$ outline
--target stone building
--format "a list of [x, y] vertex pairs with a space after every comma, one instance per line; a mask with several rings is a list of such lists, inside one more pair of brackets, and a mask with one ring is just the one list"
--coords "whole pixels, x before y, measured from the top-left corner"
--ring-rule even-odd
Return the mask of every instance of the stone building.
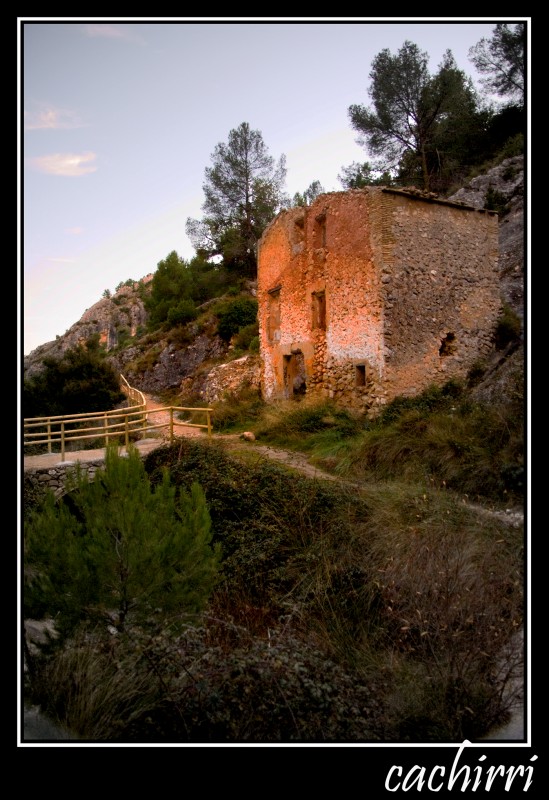
[[498, 276], [498, 218], [496, 213], [444, 200], [416, 189], [370, 188], [323, 194], [310, 206], [293, 208], [280, 213], [263, 233], [258, 249], [258, 290], [262, 395], [266, 401], [312, 394], [331, 398], [347, 406], [374, 415], [380, 406], [398, 395], [416, 395], [429, 385], [465, 377], [472, 364], [490, 350], [501, 303]]

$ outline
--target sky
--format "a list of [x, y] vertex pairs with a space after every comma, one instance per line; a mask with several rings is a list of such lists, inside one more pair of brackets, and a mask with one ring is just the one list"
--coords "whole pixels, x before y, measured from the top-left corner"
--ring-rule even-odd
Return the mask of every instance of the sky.
[[23, 355], [63, 334], [108, 290], [129, 279], [138, 280], [155, 271], [159, 262], [174, 250], [184, 259], [191, 259], [195, 252], [184, 230], [187, 217], [201, 219], [205, 173], [216, 145], [227, 142], [229, 133], [244, 121], [260, 132], [270, 155], [276, 160], [285, 154], [287, 167], [286, 190], [291, 198], [318, 179], [326, 192], [343, 190], [338, 177], [344, 166], [370, 159], [349, 122], [348, 109], [351, 104], [369, 105], [369, 74], [374, 57], [386, 47], [395, 55], [407, 39], [429, 54], [429, 70], [434, 73], [449, 48], [459, 67], [481, 88], [467, 51], [483, 37], [490, 38], [497, 22], [515, 22], [525, 18], [359, 18], [283, 20], [160, 18], [18, 18], [18, 22], [19, 112], [19, 210], [18, 289]]

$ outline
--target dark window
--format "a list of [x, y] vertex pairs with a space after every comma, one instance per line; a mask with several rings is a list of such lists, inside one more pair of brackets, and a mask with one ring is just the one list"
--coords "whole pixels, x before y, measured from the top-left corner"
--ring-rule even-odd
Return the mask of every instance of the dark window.
[[280, 327], [280, 287], [269, 291], [269, 305], [268, 328], [268, 336], [270, 343], [276, 340]]
[[315, 217], [314, 238], [314, 243], [316, 248], [326, 248], [326, 215], [324, 213]]
[[326, 299], [324, 291], [319, 291], [317, 292], [313, 292], [312, 297], [313, 320], [312, 325], [313, 329], [319, 329], [326, 330]]
[[366, 365], [363, 364], [355, 366], [355, 385], [358, 387], [362, 387], [366, 386]]

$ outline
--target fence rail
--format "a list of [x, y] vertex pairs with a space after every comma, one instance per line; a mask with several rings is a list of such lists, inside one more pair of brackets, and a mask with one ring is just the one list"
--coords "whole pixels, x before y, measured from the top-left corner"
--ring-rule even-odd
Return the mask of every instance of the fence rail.
[[[141, 438], [144, 434], [153, 430], [168, 429], [168, 440], [174, 442], [176, 427], [189, 427], [205, 429], [209, 438], [212, 432], [211, 408], [197, 408], [169, 406], [147, 411], [146, 399], [142, 392], [130, 386], [124, 376], [121, 375], [121, 387], [131, 404], [127, 408], [108, 411], [45, 417], [27, 418], [23, 420], [24, 433], [23, 446], [47, 445], [48, 453], [53, 452], [52, 446], [59, 445], [62, 459], [65, 460], [66, 445], [74, 442], [98, 439], [104, 440], [105, 449], [110, 438], [123, 436], [127, 448], [131, 437]], [[179, 420], [173, 416], [181, 412], [205, 413], [205, 423], [199, 423]], [[169, 420], [152, 424], [149, 417], [162, 412], [170, 412]]]

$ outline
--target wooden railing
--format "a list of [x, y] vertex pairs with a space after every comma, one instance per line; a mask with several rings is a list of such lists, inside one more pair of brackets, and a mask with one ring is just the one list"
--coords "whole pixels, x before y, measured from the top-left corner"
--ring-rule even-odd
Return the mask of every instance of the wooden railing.
[[[97, 439], [104, 440], [105, 449], [111, 437], [122, 437], [127, 448], [131, 438], [140, 438], [148, 431], [165, 428], [169, 430], [168, 440], [173, 443], [175, 436], [174, 429], [178, 427], [193, 427], [205, 429], [210, 438], [212, 431], [211, 408], [194, 408], [169, 406], [148, 411], [144, 394], [129, 385], [126, 379], [121, 374], [121, 387], [131, 404], [127, 408], [110, 411], [24, 419], [24, 447], [35, 445], [47, 445], [48, 453], [53, 452], [52, 446], [59, 445], [62, 460], [65, 460], [66, 445], [75, 442]], [[175, 419], [173, 414], [180, 412], [205, 413], [205, 423], [194, 423]], [[165, 421], [155, 424], [150, 423], [150, 416], [162, 412], [170, 412], [169, 422]]]

